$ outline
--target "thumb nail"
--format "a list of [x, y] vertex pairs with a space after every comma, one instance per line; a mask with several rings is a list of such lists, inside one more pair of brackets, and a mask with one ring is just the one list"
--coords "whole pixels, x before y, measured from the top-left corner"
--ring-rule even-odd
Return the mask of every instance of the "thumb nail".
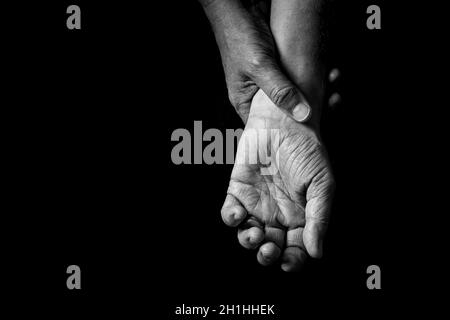
[[299, 122], [303, 122], [307, 121], [310, 117], [311, 112], [311, 108], [307, 104], [303, 103], [298, 103], [292, 110], [292, 114], [294, 119]]

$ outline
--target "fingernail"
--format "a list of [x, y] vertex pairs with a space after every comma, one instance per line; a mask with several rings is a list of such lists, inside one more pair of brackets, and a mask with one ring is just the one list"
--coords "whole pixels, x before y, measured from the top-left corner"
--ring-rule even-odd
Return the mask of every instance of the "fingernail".
[[261, 254], [264, 259], [266, 260], [270, 260], [271, 258], [271, 256], [269, 250], [266, 248], [262, 248], [261, 250]]
[[329, 99], [329, 106], [333, 108], [334, 107], [338, 105], [341, 101], [341, 96], [337, 93], [333, 93]]
[[330, 82], [334, 82], [340, 75], [340, 73], [339, 69], [336, 69], [336, 68], [332, 70], [329, 75], [329, 80]]
[[306, 104], [304, 103], [300, 103], [294, 107], [292, 111], [293, 118], [297, 121], [300, 122], [304, 122], [308, 120], [310, 116], [311, 112], [311, 108]]

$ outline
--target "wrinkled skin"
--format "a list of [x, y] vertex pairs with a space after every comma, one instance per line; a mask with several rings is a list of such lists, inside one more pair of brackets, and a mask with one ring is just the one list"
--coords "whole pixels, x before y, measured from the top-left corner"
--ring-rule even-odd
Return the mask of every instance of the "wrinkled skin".
[[[296, 271], [300, 269], [308, 255], [316, 258], [322, 256], [322, 241], [327, 225], [334, 186], [334, 182], [326, 152], [317, 133], [306, 125], [297, 122], [279, 110], [260, 89], [253, 99], [247, 123], [239, 144], [234, 167], [232, 172], [225, 202], [222, 209], [222, 218], [227, 225], [239, 228], [238, 233], [239, 242], [247, 249], [258, 249], [257, 258], [262, 265], [269, 265], [281, 258], [281, 268], [286, 271]], [[250, 162], [255, 153], [259, 155], [257, 161]], [[267, 129], [276, 129], [267, 135]]]
[[[269, 96], [273, 103], [283, 110], [290, 110], [298, 103], [305, 100], [303, 93], [290, 80], [280, 68], [279, 59], [274, 40], [269, 24], [269, 5], [267, 1], [247, 1], [246, 7], [238, 1], [203, 1], [206, 13], [212, 25], [221, 56], [227, 85], [229, 98], [231, 103], [245, 124], [247, 120], [253, 98], [260, 88]], [[336, 106], [341, 97], [335, 93], [330, 97], [329, 106]], [[330, 82], [334, 82], [338, 76], [336, 69], [330, 72]], [[305, 84], [309, 86], [314, 83], [313, 79]], [[311, 65], [306, 61], [303, 65]], [[302, 69], [299, 64], [298, 73]]]
[[248, 1], [246, 7], [240, 1], [213, 1], [205, 10], [211, 23], [220, 52], [228, 90], [229, 99], [244, 123], [246, 124], [252, 100], [258, 90], [262, 89], [278, 107], [288, 113], [298, 104], [305, 101], [303, 94], [286, 76], [279, 66], [275, 44], [268, 22], [268, 13], [264, 11], [265, 2], [253, 3]]

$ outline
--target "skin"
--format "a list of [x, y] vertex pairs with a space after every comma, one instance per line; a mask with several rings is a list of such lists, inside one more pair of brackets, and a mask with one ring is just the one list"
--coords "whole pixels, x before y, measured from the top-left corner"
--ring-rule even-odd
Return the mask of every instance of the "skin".
[[213, 1], [203, 1], [205, 11], [212, 26], [222, 59], [230, 100], [244, 122], [247, 120], [252, 99], [260, 87], [282, 111], [298, 120], [305, 121], [310, 113], [309, 105], [300, 89], [285, 75], [277, 61], [277, 51], [267, 18], [259, 5], [251, 4], [244, 6], [244, 2], [239, 0], [217, 0]]
[[[298, 271], [309, 255], [316, 258], [321, 257], [323, 236], [327, 227], [332, 196], [334, 188], [334, 180], [327, 157], [326, 151], [317, 134], [312, 128], [297, 122], [279, 110], [260, 89], [253, 99], [248, 120], [239, 144], [227, 194], [222, 210], [222, 218], [228, 226], [239, 227], [238, 238], [242, 246], [249, 249], [259, 248], [256, 259], [263, 265], [269, 265], [282, 258], [282, 270], [287, 271]], [[272, 163], [274, 174], [263, 174], [266, 163]], [[249, 153], [259, 154], [258, 163], [250, 163]], [[267, 129], [275, 129], [273, 136], [266, 136]], [[273, 150], [270, 154], [264, 150]], [[252, 150], [249, 146], [255, 146]]]
[[[223, 221], [229, 226], [238, 227], [238, 240], [247, 249], [257, 249], [257, 259], [263, 265], [269, 265], [281, 259], [281, 268], [286, 271], [298, 271], [308, 256], [318, 258], [322, 256], [322, 244], [328, 222], [334, 183], [325, 148], [320, 140], [319, 127], [322, 106], [325, 101], [325, 89], [328, 83], [337, 79], [340, 72], [334, 70], [327, 76], [321, 56], [320, 13], [324, 0], [272, 0], [269, 16], [257, 6], [244, 6], [240, 0], [214, 0], [205, 9], [213, 27], [222, 57], [230, 99], [246, 126], [239, 145], [222, 214]], [[254, 133], [264, 133], [269, 129], [276, 129], [274, 137]], [[336, 93], [328, 99], [334, 104], [341, 99]], [[272, 174], [266, 174], [266, 162], [271, 162]], [[309, 115], [307, 120], [297, 121], [303, 113]], [[303, 109], [299, 115], [294, 112], [299, 104]], [[258, 154], [258, 163], [247, 161]]]
[[[299, 104], [304, 107], [299, 116], [301, 117], [308, 113], [309, 104], [304, 96], [303, 92], [291, 81], [282, 68], [278, 59], [278, 54], [275, 41], [271, 31], [270, 20], [270, 1], [247, 1], [245, 7], [242, 0], [199, 0], [203, 7], [213, 29], [222, 59], [230, 101], [245, 124], [250, 110], [251, 101], [260, 87], [270, 98], [272, 102], [288, 114], [292, 115], [292, 110]], [[329, 99], [330, 106], [336, 106], [340, 101], [340, 96], [335, 92]], [[338, 76], [330, 77], [330, 82], [336, 82]], [[335, 69], [329, 73], [335, 75], [340, 73]]]

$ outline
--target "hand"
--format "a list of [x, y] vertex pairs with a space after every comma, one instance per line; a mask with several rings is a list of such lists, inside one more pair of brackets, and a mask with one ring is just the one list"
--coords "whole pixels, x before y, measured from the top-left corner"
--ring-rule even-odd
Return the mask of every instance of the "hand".
[[301, 91], [288, 79], [282, 71], [277, 61], [277, 56], [274, 41], [266, 17], [261, 9], [260, 4], [251, 4], [244, 6], [242, 1], [236, 0], [223, 1], [217, 0], [204, 2], [205, 10], [213, 28], [222, 58], [230, 100], [232, 104], [242, 119], [246, 124], [250, 109], [251, 102], [257, 91], [261, 88], [275, 105], [280, 108], [283, 112], [301, 122], [308, 120], [311, 112], [309, 105]]
[[[239, 228], [238, 237], [242, 246], [249, 249], [259, 248], [256, 259], [263, 265], [273, 264], [278, 258], [282, 256], [282, 269], [286, 271], [297, 271], [309, 255], [315, 258], [322, 257], [322, 243], [327, 226], [334, 187], [334, 181], [325, 149], [315, 131], [306, 125], [297, 122], [279, 110], [260, 89], [254, 97], [247, 123], [239, 144], [234, 167], [232, 173], [226, 199], [222, 209], [222, 218], [227, 225]], [[270, 135], [266, 135], [270, 129]]]

